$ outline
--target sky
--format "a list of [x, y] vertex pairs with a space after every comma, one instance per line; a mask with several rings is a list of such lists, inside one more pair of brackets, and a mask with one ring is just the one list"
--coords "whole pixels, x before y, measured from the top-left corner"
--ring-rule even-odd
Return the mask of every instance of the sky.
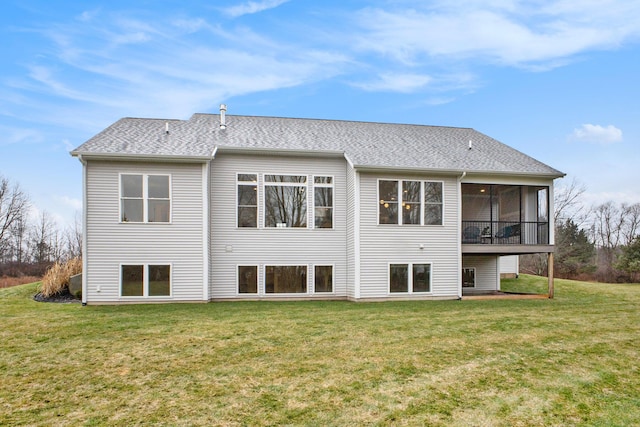
[[187, 119], [194, 113], [218, 113], [221, 102], [227, 104], [227, 114], [329, 119], [471, 127], [513, 147], [567, 174], [555, 184], [561, 188], [574, 180], [586, 188], [582, 201], [587, 205], [609, 202], [640, 203], [640, 2], [636, 0], [471, 0], [449, 1], [401, 0], [323, 0], [129, 1], [3, 0], [0, 24], [0, 174], [21, 186], [30, 196], [36, 213], [45, 210], [61, 225], [70, 224], [82, 205], [82, 167], [68, 152], [122, 117]]

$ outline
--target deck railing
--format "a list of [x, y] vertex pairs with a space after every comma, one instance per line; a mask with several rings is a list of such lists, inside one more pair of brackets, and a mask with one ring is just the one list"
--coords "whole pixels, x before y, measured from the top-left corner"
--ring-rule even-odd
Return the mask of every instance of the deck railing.
[[536, 222], [526, 221], [522, 222], [514, 221], [474, 221], [462, 220], [462, 244], [502, 244], [525, 245], [544, 245], [549, 244], [549, 222]]

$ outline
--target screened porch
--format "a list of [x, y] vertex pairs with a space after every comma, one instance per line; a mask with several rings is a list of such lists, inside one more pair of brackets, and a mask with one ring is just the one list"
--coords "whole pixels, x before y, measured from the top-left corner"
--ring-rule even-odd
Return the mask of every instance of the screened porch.
[[462, 222], [461, 226], [462, 234], [461, 239], [463, 245], [518, 245], [545, 246], [550, 245], [549, 214], [549, 188], [544, 186], [503, 185], [493, 184], [462, 184]]

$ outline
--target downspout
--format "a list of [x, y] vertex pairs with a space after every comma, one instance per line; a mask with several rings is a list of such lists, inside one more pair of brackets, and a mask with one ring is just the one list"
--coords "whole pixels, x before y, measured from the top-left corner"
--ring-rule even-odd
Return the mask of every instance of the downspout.
[[212, 239], [211, 232], [211, 170], [218, 150], [218, 146], [214, 146], [209, 159], [206, 163], [203, 169], [203, 188], [202, 192], [203, 204], [203, 231], [204, 235], [203, 240], [203, 255], [204, 277], [203, 300], [208, 301], [212, 300], [211, 289], [211, 278], [210, 274], [212, 261], [211, 254]]
[[88, 258], [87, 249], [87, 176], [87, 162], [83, 159], [81, 154], [78, 154], [78, 158], [83, 166], [82, 191], [83, 196], [82, 209], [82, 298], [81, 300], [82, 306], [87, 306], [87, 301], [88, 286], [87, 271]]
[[462, 300], [462, 249], [461, 244], [462, 210], [462, 194], [461, 185], [462, 181], [467, 175], [466, 171], [463, 171], [461, 175], [457, 178], [458, 204], [457, 227], [458, 265], [458, 269], [457, 274], [458, 282], [457, 286], [458, 292], [458, 300]]

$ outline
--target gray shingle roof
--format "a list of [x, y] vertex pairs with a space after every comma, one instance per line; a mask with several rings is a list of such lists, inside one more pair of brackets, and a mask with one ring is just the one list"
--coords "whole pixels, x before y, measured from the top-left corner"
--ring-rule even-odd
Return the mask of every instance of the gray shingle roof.
[[[536, 175], [560, 177], [563, 173], [473, 129], [435, 126], [286, 118], [226, 115], [226, 129], [220, 129], [220, 116], [212, 114], [195, 114], [188, 120], [122, 118], [71, 152], [75, 155], [106, 155], [140, 157], [209, 158], [214, 150], [238, 149], [287, 150], [311, 152], [342, 152], [356, 167], [424, 170], [435, 171], [457, 171]], [[169, 133], [164, 132], [168, 122]], [[473, 146], [469, 150], [469, 140]]]

